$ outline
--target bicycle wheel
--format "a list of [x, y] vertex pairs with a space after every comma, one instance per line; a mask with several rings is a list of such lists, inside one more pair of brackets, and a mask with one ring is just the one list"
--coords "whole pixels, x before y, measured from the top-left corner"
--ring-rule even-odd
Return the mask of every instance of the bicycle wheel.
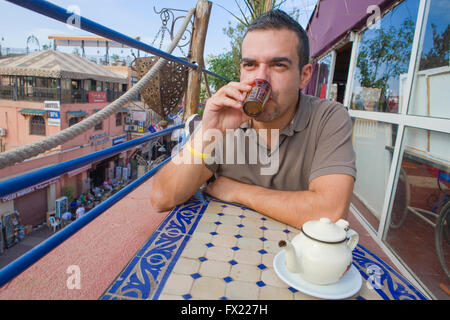
[[405, 172], [402, 167], [398, 180], [397, 186], [391, 213], [390, 220], [390, 228], [395, 229], [399, 228], [403, 223], [407, 216], [408, 211], [408, 207], [410, 203], [410, 192], [409, 183], [407, 179], [407, 176]]
[[449, 214], [450, 208], [450, 200], [444, 206], [440, 213], [435, 229], [435, 244], [438, 257], [440, 263], [442, 267], [448, 278], [450, 278], [448, 267], [449, 263], [446, 261], [450, 261], [450, 253], [449, 249], [450, 245], [449, 230], [450, 218]]

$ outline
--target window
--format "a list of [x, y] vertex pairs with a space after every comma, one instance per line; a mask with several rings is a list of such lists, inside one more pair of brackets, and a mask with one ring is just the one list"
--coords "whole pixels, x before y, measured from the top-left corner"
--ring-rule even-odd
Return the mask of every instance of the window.
[[122, 124], [122, 112], [118, 112], [117, 114], [116, 112], [116, 126], [121, 126]]
[[431, 0], [428, 15], [424, 21], [422, 36], [422, 43], [420, 43], [414, 78], [414, 84], [408, 111], [409, 114], [431, 117], [450, 118], [450, 108], [448, 108], [448, 101], [450, 101], [450, 90], [447, 89], [450, 82], [450, 61], [449, 56], [450, 30], [448, 8], [448, 0]]
[[358, 49], [356, 66], [353, 78], [353, 86], [351, 92], [351, 98], [350, 109], [396, 113], [400, 112], [400, 104], [402, 97], [402, 86], [407, 76], [419, 4], [420, 0], [405, 0], [382, 18], [379, 24], [374, 24], [362, 33]]
[[12, 80], [11, 78], [13, 77], [7, 76], [0, 76], [0, 85], [3, 85], [8, 86], [12, 84]]
[[45, 119], [41, 116], [32, 116], [30, 120], [30, 135], [41, 135], [45, 136], [46, 135], [45, 126]]
[[95, 125], [94, 129], [95, 131], [100, 130], [104, 129], [103, 128], [103, 121]]
[[398, 125], [367, 119], [353, 118], [353, 145], [356, 155], [356, 161], [357, 177], [351, 202], [372, 227], [377, 231], [380, 221], [385, 197], [385, 193], [391, 167], [393, 145], [394, 147], [398, 129]]
[[74, 90], [79, 90], [81, 87], [81, 80], [72, 80], [71, 83], [71, 89]]
[[328, 98], [327, 92], [328, 93], [329, 92], [328, 85], [330, 77], [332, 77], [332, 69], [331, 71], [332, 65], [332, 61], [333, 53], [330, 53], [319, 61], [318, 64], [318, 75], [315, 96], [324, 99]]
[[69, 127], [74, 125], [80, 121], [80, 118], [78, 117], [71, 117], [69, 120]]
[[[441, 283], [448, 284], [448, 277], [444, 269], [450, 268], [450, 255], [448, 233], [449, 216], [441, 225], [438, 218], [442, 215], [445, 205], [450, 203], [450, 134], [409, 127], [406, 127], [404, 135], [396, 187], [392, 199], [392, 208], [387, 220], [387, 232], [384, 240], [391, 248], [411, 270], [431, 291], [437, 299], [448, 299], [448, 295], [439, 287]], [[440, 230], [439, 225], [445, 227]]]

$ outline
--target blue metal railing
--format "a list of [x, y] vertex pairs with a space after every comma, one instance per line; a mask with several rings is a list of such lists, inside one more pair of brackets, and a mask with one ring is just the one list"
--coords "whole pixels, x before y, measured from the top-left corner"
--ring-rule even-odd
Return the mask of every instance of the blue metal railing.
[[[123, 34], [113, 30], [86, 18], [79, 16], [80, 20], [80, 29], [84, 30], [117, 42], [142, 51], [159, 56], [165, 59], [180, 63], [196, 70], [200, 67], [197, 65], [189, 62], [167, 53]], [[55, 5], [47, 1], [41, 0], [7, 0], [7, 1], [23, 7], [41, 14], [59, 21], [65, 23], [75, 14], [63, 8]], [[202, 71], [215, 77], [217, 77], [229, 82], [230, 80], [203, 68]]]
[[[76, 220], [63, 229], [58, 232], [0, 270], [0, 288], [40, 259], [93, 220], [155, 174], [160, 167], [164, 166], [174, 156], [168, 158], [136, 180], [131, 183], [92, 209], [84, 216]], [[0, 183], [0, 194], [3, 195], [17, 191], [59, 175], [81, 167], [86, 164], [103, 159], [133, 147], [173, 132], [174, 130], [183, 128], [185, 124], [180, 124], [161, 131], [144, 136], [97, 152], [58, 164], [49, 168], [45, 168], [38, 171], [19, 176]]]
[[[60, 244], [81, 229], [156, 173], [158, 169], [173, 158], [169, 157], [141, 177], [131, 183], [91, 210], [81, 218], [75, 221], [0, 270], [0, 287], [6, 284]], [[10, 194], [68, 172], [79, 168], [85, 165], [111, 156], [133, 147], [160, 137], [170, 133], [177, 129], [183, 128], [185, 124], [180, 124], [156, 133], [151, 134], [84, 156], [16, 177], [0, 183], [0, 197]], [[186, 61], [122, 34], [83, 17], [80, 17], [80, 29], [90, 32], [136, 49], [156, 55], [165, 59], [180, 63], [194, 69], [198, 70], [199, 66]], [[10, 2], [65, 23], [71, 18], [72, 13], [47, 1], [39, 0], [6, 0]], [[202, 68], [203, 72], [222, 79], [226, 81], [230, 80]]]
[[74, 159], [32, 172], [20, 176], [14, 177], [6, 181], [0, 183], [0, 197], [7, 195], [47, 180], [60, 175], [79, 168], [90, 163], [106, 158], [131, 148], [167, 134], [177, 129], [183, 128], [185, 124], [180, 124], [161, 131], [143, 136], [96, 152]]

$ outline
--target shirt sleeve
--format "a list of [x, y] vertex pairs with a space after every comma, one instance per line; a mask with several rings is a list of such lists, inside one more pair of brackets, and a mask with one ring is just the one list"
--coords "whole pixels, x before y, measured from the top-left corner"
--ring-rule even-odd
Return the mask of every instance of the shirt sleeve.
[[[195, 131], [201, 123], [201, 117], [200, 116], [196, 117], [191, 121], [190, 121], [188, 130], [189, 132], [189, 138], [193, 135]], [[213, 174], [216, 173], [220, 165], [216, 163], [216, 161], [209, 163], [212, 161], [208, 161], [208, 163], [206, 161], [205, 164], [206, 168], [210, 170]], [[215, 159], [215, 154], [214, 149], [211, 155], [211, 160]], [[175, 145], [174, 150], [177, 150], [177, 145], [176, 147]]]
[[309, 179], [309, 182], [317, 177], [330, 174], [346, 174], [351, 176], [356, 180], [356, 175], [355, 154], [352, 143], [352, 122], [347, 110], [341, 104], [335, 104], [329, 111], [325, 113], [320, 122], [316, 140], [316, 149]]

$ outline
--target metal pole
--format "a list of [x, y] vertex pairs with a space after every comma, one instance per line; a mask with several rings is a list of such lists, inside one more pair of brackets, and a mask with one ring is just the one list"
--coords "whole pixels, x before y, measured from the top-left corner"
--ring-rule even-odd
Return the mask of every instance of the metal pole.
[[85, 215], [79, 219], [73, 222], [63, 229], [59, 231], [17, 259], [0, 270], [0, 288], [13, 279], [55, 248], [111, 207], [155, 174], [157, 170], [171, 160], [173, 156], [171, 156], [139, 178], [91, 210]]

